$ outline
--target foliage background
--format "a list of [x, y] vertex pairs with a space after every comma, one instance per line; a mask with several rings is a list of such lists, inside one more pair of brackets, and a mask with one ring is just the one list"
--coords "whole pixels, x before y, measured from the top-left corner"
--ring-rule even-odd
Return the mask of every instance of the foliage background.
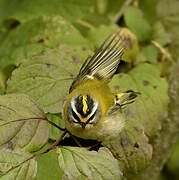
[[[62, 133], [41, 120], [46, 117], [60, 126], [64, 126], [61, 116], [62, 105], [66, 96], [73, 77], [77, 74], [82, 63], [101, 43], [108, 35], [121, 29], [123, 35], [129, 38], [131, 43], [128, 50], [123, 57], [124, 61], [121, 65], [119, 72], [113, 79], [110, 86], [114, 92], [123, 91], [129, 89], [140, 91], [142, 95], [137, 102], [129, 107], [125, 112], [127, 124], [124, 130], [117, 139], [102, 142], [105, 147], [98, 152], [90, 152], [74, 147], [59, 148], [38, 158], [29, 162], [0, 178], [5, 179], [15, 178], [20, 179], [32, 179], [34, 175], [38, 179], [92, 179], [119, 179], [122, 171], [126, 179], [175, 179], [179, 179], [179, 141], [177, 141], [179, 129], [179, 123], [177, 117], [178, 110], [177, 91], [179, 93], [177, 68], [179, 41], [179, 0], [118, 0], [50, 0], [0, 0], [0, 100], [0, 150], [0, 174], [7, 170], [13, 165], [23, 161], [35, 151], [46, 149]], [[23, 118], [36, 118], [40, 121], [20, 122], [5, 126], [4, 122]], [[120, 165], [119, 169], [116, 158]], [[85, 155], [79, 159], [81, 154]], [[84, 158], [84, 162], [79, 160]], [[38, 170], [36, 175], [37, 164]]]

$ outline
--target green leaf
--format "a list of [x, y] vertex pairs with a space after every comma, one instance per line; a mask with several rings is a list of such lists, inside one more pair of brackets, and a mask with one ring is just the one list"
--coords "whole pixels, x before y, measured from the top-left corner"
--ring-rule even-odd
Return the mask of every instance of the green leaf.
[[95, 9], [97, 12], [97, 13], [101, 14], [105, 14], [108, 2], [108, 0], [98, 0], [94, 2], [95, 4]]
[[168, 88], [167, 83], [164, 79], [160, 77], [160, 73], [158, 69], [154, 65], [144, 64], [140, 64], [135, 68], [127, 74], [122, 73], [118, 75], [114, 76], [110, 84], [110, 88], [111, 87], [115, 93], [122, 92], [130, 89], [142, 93], [137, 98], [135, 103], [128, 105], [124, 112], [126, 116], [126, 125], [124, 129], [121, 133], [119, 137], [110, 142], [103, 142], [116, 156], [116, 157], [123, 165], [125, 170], [127, 169], [130, 171], [137, 173], [143, 169], [149, 164], [151, 157], [152, 153], [152, 149], [148, 141], [147, 137], [153, 137], [156, 133], [161, 127], [162, 122], [167, 116], [168, 101], [169, 101], [167, 92]]
[[110, 86], [113, 90], [115, 93], [128, 90], [131, 89], [141, 93], [141, 95], [137, 98], [136, 102], [130, 105], [129, 105], [131, 113], [137, 116], [137, 121], [141, 123], [142, 124], [144, 128], [146, 133], [151, 136], [154, 135], [161, 126], [161, 122], [163, 118], [167, 116], [167, 108], [169, 99], [168, 98], [168, 85], [165, 79], [160, 77], [160, 72], [158, 68], [156, 68], [156, 66], [145, 63], [144, 64], [140, 64], [135, 68], [127, 74], [122, 73], [118, 75], [114, 76], [110, 84]]
[[92, 179], [119, 180], [122, 176], [118, 162], [106, 148], [101, 148], [98, 152], [94, 151], [87, 151], [87, 150], [83, 148], [71, 147], [62, 147], [57, 149], [59, 164], [60, 168], [63, 170], [64, 174], [63, 179], [71, 179], [75, 180], [79, 179], [83, 180]]
[[45, 49], [47, 47], [55, 47], [60, 44], [65, 43], [67, 43], [73, 45], [80, 45], [86, 47], [88, 43], [75, 28], [69, 23], [59, 16], [54, 16], [48, 17], [43, 16], [29, 21], [25, 23], [18, 26], [15, 30], [11, 31], [7, 38], [6, 38], [0, 46], [0, 63], [1, 65], [0, 69], [4, 69], [6, 67], [11, 64], [16, 65], [17, 65], [24, 59], [33, 56], [33, 55], [38, 53]]
[[[7, 34], [7, 33], [1, 30], [1, 27], [0, 30], [0, 42], [2, 43], [5, 38], [6, 38]], [[2, 26], [1, 22], [0, 25], [1, 26]]]
[[174, 146], [172, 150], [171, 156], [170, 157], [166, 165], [167, 168], [169, 172], [173, 173], [171, 174], [176, 174], [176, 175], [178, 174], [179, 166], [178, 162], [179, 160], [179, 139], [176, 144]]
[[42, 107], [45, 112], [57, 113], [62, 112], [62, 107], [73, 79], [77, 74], [81, 66], [81, 61], [85, 60], [90, 51], [88, 51], [82, 46], [78, 46], [62, 45], [60, 47], [53, 50], [49, 49], [45, 50], [40, 54], [32, 57], [32, 58], [25, 61], [14, 71], [10, 81], [8, 82], [7, 93], [18, 92], [22, 92], [27, 94], [33, 97]]
[[[121, 170], [124, 172], [130, 172], [137, 173], [146, 168], [149, 164], [152, 157], [152, 146], [149, 144], [148, 139], [144, 132], [144, 129], [141, 124], [137, 122], [137, 117], [129, 117], [129, 115], [126, 115], [126, 123], [124, 128], [118, 137], [109, 141], [103, 141], [104, 146], [109, 148], [110, 150], [115, 156], [119, 161], [121, 166]], [[127, 114], [131, 113], [130, 111], [126, 111], [125, 113]]]
[[160, 45], [165, 46], [167, 44], [168, 40], [167, 38], [167, 34], [163, 25], [161, 22], [156, 22], [153, 27], [152, 39], [160, 44]]
[[22, 180], [26, 179], [27, 180], [31, 180], [35, 179], [36, 174], [37, 170], [37, 164], [35, 160], [33, 159], [30, 160], [13, 169], [6, 174], [3, 174], [12, 168], [13, 167], [24, 161], [31, 156], [32, 156], [31, 154], [24, 152], [21, 150], [16, 150], [18, 149], [13, 150], [7, 149], [1, 149], [0, 152], [0, 179], [3, 180]]
[[[63, 120], [62, 117], [61, 113], [55, 114], [51, 114], [49, 113], [46, 115], [48, 119], [49, 120], [51, 121], [62, 128], [65, 128], [65, 125]], [[50, 125], [50, 139], [55, 140], [59, 138], [60, 136], [61, 134], [62, 136], [63, 131], [61, 131], [52, 125]]]
[[142, 54], [144, 55], [145, 59], [145, 61], [153, 63], [156, 63], [157, 62], [158, 50], [154, 45], [149, 45], [143, 48], [142, 49]]
[[[53, 150], [37, 158], [38, 170], [37, 176], [36, 179], [37, 180], [47, 179], [58, 180], [62, 179], [63, 172], [62, 171], [59, 167], [58, 162], [58, 156], [55, 150]], [[50, 145], [49, 143], [42, 149], [47, 149]]]
[[146, 19], [152, 24], [156, 21], [157, 17], [156, 12], [157, 1], [155, 0], [148, 0], [142, 1], [144, 0], [139, 0], [139, 6], [142, 11], [143, 12]]
[[73, 24], [81, 33], [85, 38], [87, 35], [89, 30], [93, 29], [102, 25], [108, 25], [109, 27], [110, 20], [106, 16], [98, 14], [93, 12], [94, 13], [90, 13], [83, 17], [83, 19], [76, 21], [78, 22], [73, 23]]
[[100, 26], [96, 28], [90, 29], [88, 33], [87, 38], [94, 46], [95, 47], [99, 47], [101, 44], [105, 39], [107, 37], [113, 33], [118, 31], [119, 29], [119, 27], [117, 25], [113, 24], [111, 25], [100, 25]]
[[74, 21], [77, 19], [82, 17], [86, 14], [88, 14], [92, 3], [91, 1], [77, 0], [67, 0], [69, 1], [63, 0], [51, 0], [49, 3], [49, 0], [30, 0], [32, 1], [25, 0], [21, 0], [19, 3], [19, 0], [12, 0], [14, 1], [8, 0], [1, 0], [0, 3], [0, 17], [4, 19], [6, 18], [13, 17], [21, 22], [23, 22], [38, 16], [45, 15], [49, 16], [50, 15], [58, 15], [62, 16], [66, 19], [71, 20], [69, 21]]
[[121, 8], [124, 3], [124, 1], [109, 0], [108, 0], [107, 5], [107, 13], [110, 14], [112, 15], [110, 16], [114, 16]]
[[91, 24], [93, 27], [97, 27], [101, 25], [106, 25], [111, 26], [109, 25], [110, 21], [106, 16], [93, 13], [91, 13], [87, 15], [82, 19], [84, 20]]
[[151, 35], [152, 31], [151, 27], [147, 21], [144, 17], [141, 10], [137, 8], [132, 7], [128, 7], [125, 11], [124, 15], [124, 19], [126, 24], [133, 33], [137, 36], [138, 40], [142, 42], [147, 41], [151, 39]]
[[[39, 119], [44, 118], [44, 114], [43, 112], [39, 107], [29, 96], [22, 94], [9, 94], [7, 95], [1, 95], [0, 98], [0, 146], [12, 146], [13, 148], [17, 146], [26, 151], [34, 151], [40, 149], [46, 142], [48, 138], [49, 134], [49, 130], [48, 123], [45, 121]], [[19, 120], [22, 119], [29, 119], [25, 121], [20, 121], [12, 122], [10, 121]]]
[[159, 0], [158, 4], [157, 5], [157, 13], [159, 17], [159, 18], [164, 19], [162, 18], [167, 18], [168, 20], [168, 17], [176, 15], [175, 16], [177, 20], [176, 14], [177, 15], [179, 15], [179, 10], [178, 12], [179, 7], [179, 3], [178, 0], [174, 0], [170, 1], [166, 0]]
[[157, 12], [158, 16], [163, 24], [164, 24], [165, 28], [169, 38], [170, 42], [168, 46], [171, 53], [174, 58], [174, 59], [178, 59], [179, 55], [179, 50], [178, 52], [179, 46], [179, 30], [178, 32], [179, 26], [179, 1], [177, 0], [168, 1], [166, 0], [160, 0], [158, 3], [157, 8]]

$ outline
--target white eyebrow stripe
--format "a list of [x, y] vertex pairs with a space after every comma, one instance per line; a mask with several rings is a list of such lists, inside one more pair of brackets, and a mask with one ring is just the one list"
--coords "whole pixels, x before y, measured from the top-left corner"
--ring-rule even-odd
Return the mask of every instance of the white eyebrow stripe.
[[72, 109], [78, 116], [79, 118], [79, 113], [76, 111], [75, 102], [73, 99], [71, 102], [71, 105]]
[[[88, 120], [91, 116], [93, 116], [97, 109], [99, 104], [97, 101], [94, 101], [94, 105], [89, 117], [88, 116]], [[71, 107], [74, 112], [75, 112], [78, 117], [82, 116], [77, 112], [75, 105], [75, 102], [73, 98], [71, 101]], [[78, 122], [74, 117], [73, 118], [75, 122]], [[91, 122], [93, 120], [92, 118]]]
[[98, 107], [98, 102], [95, 102], [95, 104], [89, 118], [95, 113]]

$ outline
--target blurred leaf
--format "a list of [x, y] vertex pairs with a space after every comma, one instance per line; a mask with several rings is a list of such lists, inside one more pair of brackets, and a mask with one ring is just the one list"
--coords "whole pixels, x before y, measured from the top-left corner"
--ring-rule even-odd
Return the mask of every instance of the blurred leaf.
[[3, 175], [6, 172], [11, 168], [17, 165], [25, 160], [31, 156], [30, 154], [16, 149], [12, 151], [13, 150], [7, 149], [1, 149], [0, 152], [0, 179], [3, 180], [22, 180], [26, 179], [27, 180], [31, 180], [35, 179], [36, 174], [37, 170], [37, 164], [35, 160], [33, 159], [24, 163], [18, 167], [8, 172], [7, 174]]
[[[48, 119], [49, 120], [51, 121], [62, 128], [65, 128], [65, 125], [63, 120], [62, 117], [61, 113], [55, 114], [51, 114], [49, 113], [46, 115]], [[62, 136], [63, 131], [61, 131], [52, 125], [50, 125], [50, 139], [55, 140], [59, 138], [60, 136], [61, 134]]]
[[6, 92], [5, 91], [4, 89], [0, 87], [0, 95], [2, 95]]
[[116, 25], [112, 24], [110, 25], [100, 25], [99, 27], [95, 28], [89, 30], [87, 38], [94, 46], [95, 47], [99, 47], [101, 44], [105, 39], [106, 38], [113, 33], [118, 31], [119, 29], [120, 28]]
[[19, 0], [1, 0], [0, 3], [0, 17], [4, 19], [6, 18], [13, 17], [21, 22], [23, 22], [33, 18], [36, 17], [44, 15], [58, 15], [62, 16], [66, 19], [71, 20], [69, 21], [74, 21], [79, 18], [82, 18], [86, 13], [87, 15], [92, 4], [92, 1], [76, 0], [67, 0], [69, 1], [63, 0], [51, 0], [49, 3], [49, 0], [30, 0], [32, 1], [26, 0], [21, 0], [19, 3]]
[[95, 6], [97, 13], [103, 15], [101, 14], [105, 14], [107, 8], [108, 0], [96, 0], [95, 2], [94, 0]]
[[6, 86], [6, 82], [9, 77], [10, 77], [12, 72], [16, 67], [15, 65], [11, 64], [10, 64], [4, 68], [0, 74], [1, 78], [0, 76], [1, 80], [0, 78], [1, 84], [1, 85], [5, 91]]
[[20, 25], [13, 31], [11, 31], [7, 38], [4, 40], [0, 47], [0, 62], [1, 66], [0, 69], [2, 69], [10, 64], [18, 65], [24, 58], [26, 58], [30, 57], [35, 54], [38, 53], [47, 47], [55, 47], [60, 44], [62, 43], [66, 43], [74, 45], [86, 45], [87, 47], [87, 42], [73, 26], [69, 23], [65, 21], [62, 17], [58, 16], [54, 16], [52, 17], [40, 17], [29, 21], [25, 23]]
[[109, 0], [107, 2], [107, 13], [111, 15], [109, 16], [114, 16], [114, 14], [116, 14], [120, 9], [124, 3], [124, 1]]
[[109, 18], [103, 15], [98, 14], [94, 12], [92, 12], [88, 14], [81, 19], [80, 19], [73, 23], [73, 24], [75, 27], [76, 28], [80, 31], [83, 36], [86, 37], [88, 35], [88, 31], [95, 28], [100, 26], [101, 25], [109, 25], [110, 21]]
[[81, 179], [85, 180], [90, 179], [104, 179], [117, 180], [121, 179], [122, 176], [118, 162], [106, 148], [101, 148], [98, 152], [94, 151], [87, 151], [87, 150], [83, 148], [71, 147], [61, 147], [57, 149], [59, 164], [60, 168], [63, 170], [64, 174], [63, 179], [72, 179], [74, 180]]
[[144, 14], [144, 15], [148, 22], [150, 22], [152, 25], [156, 20], [156, 9], [157, 1], [155, 0], [139, 0], [139, 6], [142, 11]]
[[145, 62], [146, 61], [153, 63], [156, 63], [157, 62], [158, 50], [154, 45], [149, 45], [145, 46], [142, 50], [142, 52], [145, 58]]
[[157, 5], [157, 15], [158, 15], [160, 19], [167, 18], [168, 20], [168, 17], [172, 16], [177, 19], [176, 15], [179, 15], [179, 10], [178, 12], [179, 6], [179, 1], [177, 0], [170, 0], [172, 1], [164, 0], [159, 0], [158, 4]]
[[[37, 180], [47, 179], [58, 180], [62, 179], [62, 175], [63, 175], [62, 171], [59, 167], [58, 160], [58, 156], [55, 150], [53, 150], [37, 158], [38, 167], [38, 171], [36, 179]], [[50, 145], [49, 143], [44, 147], [46, 148], [42, 148], [46, 150]]]
[[169, 50], [170, 50], [172, 55], [175, 58], [173, 59], [178, 59], [179, 55], [179, 50], [178, 52], [179, 46], [179, 1], [177, 0], [170, 0], [172, 1], [165, 0], [161, 0], [158, 2], [157, 9], [157, 13], [162, 23], [163, 23], [168, 34], [170, 39]]
[[81, 62], [86, 59], [90, 52], [90, 51], [86, 50], [83, 46], [78, 46], [62, 45], [60, 47], [53, 50], [49, 49], [45, 50], [40, 54], [32, 57], [32, 58], [25, 61], [14, 71], [10, 81], [8, 82], [7, 89], [7, 93], [18, 92], [22, 92], [28, 94], [34, 98], [38, 102], [39, 102], [45, 112], [58, 113], [62, 111], [63, 107], [62, 107], [73, 79], [77, 74], [81, 66]]
[[164, 46], [166, 45], [168, 40], [167, 39], [167, 34], [162, 23], [160, 22], [158, 22], [154, 24], [153, 29], [152, 39], [157, 42], [161, 45]]
[[109, 26], [110, 25], [110, 21], [106, 16], [102, 15], [94, 14], [95, 13], [90, 13], [84, 17], [83, 20], [84, 20], [91, 24], [95, 27], [97, 27], [101, 25], [108, 25]]
[[125, 28], [120, 28], [121, 36], [125, 39], [127, 39], [126, 48], [126, 50], [122, 58], [125, 62], [131, 62], [135, 61], [139, 53], [139, 51], [138, 42], [136, 37], [129, 29]]
[[161, 127], [162, 120], [166, 118], [167, 114], [168, 101], [167, 88], [167, 84], [165, 80], [160, 77], [160, 72], [155, 66], [147, 64], [140, 64], [135, 68], [127, 74], [121, 74], [114, 76], [110, 84], [110, 86], [115, 93], [131, 89], [141, 93], [134, 103], [128, 106], [125, 111], [126, 117], [126, 124], [125, 128], [121, 133], [119, 137], [110, 142], [103, 142], [113, 153], [117, 159], [121, 161], [124, 167], [131, 171], [136, 173], [145, 168], [149, 164], [151, 157], [152, 153], [152, 149], [148, 142], [147, 136], [151, 137], [155, 135], [156, 133]]
[[142, 42], [147, 41], [151, 39], [151, 35], [152, 31], [151, 27], [147, 21], [144, 17], [142, 11], [140, 9], [132, 7], [127, 7], [124, 14], [124, 19], [126, 24], [133, 33], [137, 35], [138, 40]]
[[[9, 95], [4, 95], [0, 96], [0, 145], [2, 146], [6, 145], [7, 147], [10, 146], [13, 148], [17, 146], [24, 150], [29, 152], [37, 150], [41, 148], [46, 142], [48, 138], [49, 134], [49, 129], [48, 124], [46, 121], [40, 120], [40, 118], [44, 118], [44, 113], [34, 101], [26, 95], [22, 94], [7, 94]], [[9, 122], [14, 120], [18, 120], [21, 119], [29, 119], [25, 121], [13, 122]], [[37, 118], [34, 121], [33, 118]], [[6, 123], [8, 123], [6, 125], [2, 125]]]
[[0, 42], [2, 43], [5, 38], [6, 38], [7, 34], [6, 32], [2, 31], [2, 27], [1, 29], [2, 24], [0, 24]]
[[167, 163], [167, 168], [169, 172], [170, 170], [170, 173], [174, 174], [178, 175], [177, 174], [179, 175], [179, 162], [178, 164], [179, 160], [179, 139], [173, 148], [171, 155]]
[[[0, 87], [2, 90], [3, 92], [5, 88], [4, 78], [3, 74], [0, 70]], [[0, 94], [1, 94], [1, 93], [0, 92]]]
[[110, 87], [112, 88], [115, 93], [128, 90], [131, 89], [141, 93], [141, 95], [137, 98], [136, 102], [130, 105], [129, 106], [129, 110], [135, 117], [136, 115], [137, 120], [144, 128], [146, 134], [150, 136], [154, 135], [161, 126], [161, 122], [163, 118], [167, 116], [167, 111], [168, 101], [169, 101], [167, 93], [168, 89], [168, 85], [165, 79], [160, 77], [160, 72], [158, 68], [156, 68], [156, 66], [145, 63], [141, 64], [140, 64], [135, 68], [127, 74], [122, 73], [118, 75], [114, 76], [114, 77], [110, 83]]

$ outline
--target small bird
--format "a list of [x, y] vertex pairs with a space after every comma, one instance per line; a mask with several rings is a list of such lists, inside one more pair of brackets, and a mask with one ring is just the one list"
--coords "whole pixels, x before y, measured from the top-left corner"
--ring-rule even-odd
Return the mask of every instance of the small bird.
[[91, 139], [103, 141], [104, 138], [114, 137], [118, 135], [121, 131], [125, 125], [124, 117], [122, 112], [122, 108], [128, 104], [133, 103], [135, 99], [139, 93], [131, 90], [117, 94], [112, 93], [108, 85], [108, 84], [117, 70], [125, 48], [127, 41], [128, 40], [121, 37], [120, 32], [118, 32], [108, 37], [96, 51], [92, 57], [88, 57], [82, 66], [78, 74], [74, 80], [70, 88], [68, 96], [64, 104], [63, 117], [65, 122], [65, 126], [68, 131], [73, 135], [85, 139]]

